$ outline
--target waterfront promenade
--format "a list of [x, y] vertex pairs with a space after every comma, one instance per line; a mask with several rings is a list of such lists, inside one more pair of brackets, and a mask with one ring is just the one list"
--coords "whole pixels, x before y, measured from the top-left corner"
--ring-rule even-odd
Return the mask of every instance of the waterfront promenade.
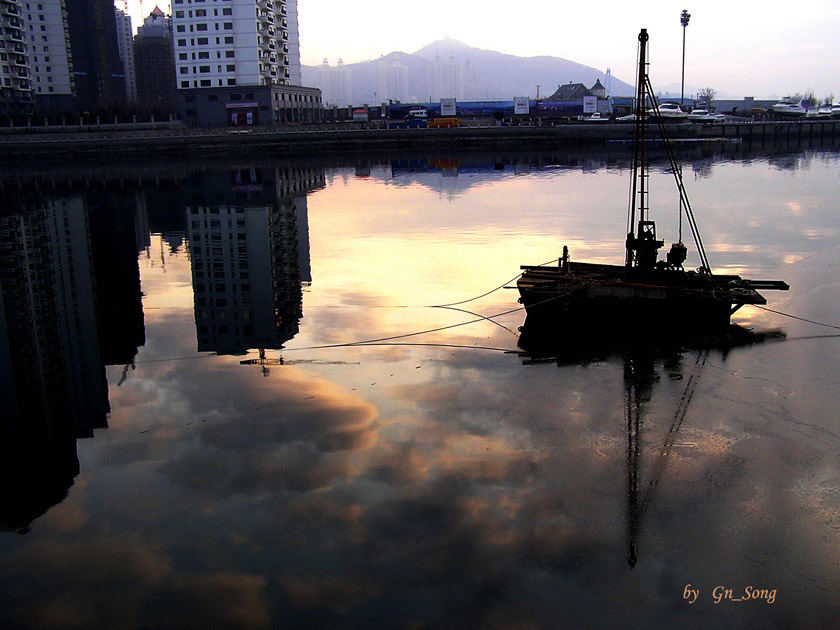
[[[392, 129], [383, 121], [237, 129], [219, 128], [190, 128], [177, 123], [155, 123], [124, 125], [94, 125], [59, 127], [8, 128], [0, 130], [0, 160], [7, 161], [30, 157], [40, 159], [60, 159], [109, 155], [144, 156], [238, 155], [259, 152], [305, 155], [333, 152], [370, 150], [487, 149], [555, 149], [564, 145], [632, 141], [633, 125], [625, 123], [589, 123], [541, 124], [537, 121], [513, 126], [502, 126], [491, 120], [467, 120], [460, 127], [445, 129]], [[669, 138], [691, 142], [738, 141], [766, 143], [795, 140], [806, 143], [832, 141], [840, 136], [840, 120], [732, 122], [709, 124], [668, 124]]]

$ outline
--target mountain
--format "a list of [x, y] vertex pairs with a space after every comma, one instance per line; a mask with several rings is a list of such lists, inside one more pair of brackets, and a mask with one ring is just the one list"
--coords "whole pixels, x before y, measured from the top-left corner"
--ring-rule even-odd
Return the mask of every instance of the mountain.
[[512, 100], [514, 96], [535, 96], [539, 84], [541, 98], [551, 95], [561, 83], [582, 83], [590, 88], [598, 79], [615, 95], [625, 96], [634, 94], [633, 86], [613, 77], [609, 81], [605, 74], [597, 69], [558, 57], [544, 56], [526, 58], [472, 47], [453, 39], [444, 39], [428, 45], [413, 53], [394, 52], [374, 60], [338, 66], [302, 66], [303, 85], [318, 87], [324, 92], [324, 101], [342, 106], [348, 104], [377, 103], [389, 99], [411, 102], [437, 101], [442, 97], [455, 97], [461, 100]]

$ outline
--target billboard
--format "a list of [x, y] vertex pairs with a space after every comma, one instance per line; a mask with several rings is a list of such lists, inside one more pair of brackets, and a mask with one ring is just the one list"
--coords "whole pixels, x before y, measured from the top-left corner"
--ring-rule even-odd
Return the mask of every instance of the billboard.
[[583, 96], [583, 114], [589, 114], [597, 112], [597, 96]]
[[514, 97], [514, 114], [529, 114], [529, 97]]
[[441, 116], [455, 116], [457, 111], [455, 98], [441, 98]]

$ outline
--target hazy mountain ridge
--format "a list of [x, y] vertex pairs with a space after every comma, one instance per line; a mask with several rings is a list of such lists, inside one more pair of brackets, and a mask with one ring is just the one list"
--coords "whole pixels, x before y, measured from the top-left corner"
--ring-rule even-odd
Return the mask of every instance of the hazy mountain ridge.
[[[393, 52], [378, 59], [343, 65], [349, 72], [349, 95], [353, 104], [374, 103], [395, 96], [383, 93], [381, 76], [383, 66], [398, 64], [407, 67], [407, 102], [425, 102], [436, 97], [430, 74], [437, 58], [444, 63], [453, 61], [461, 66], [463, 78], [463, 100], [511, 100], [515, 95], [535, 97], [539, 84], [541, 97], [550, 96], [561, 83], [582, 83], [590, 88], [598, 79], [607, 87], [607, 79], [604, 72], [563, 58], [549, 56], [523, 57], [471, 47], [457, 40], [445, 39], [430, 44], [413, 53]], [[326, 94], [331, 91], [321, 66], [302, 66], [303, 85], [320, 87]], [[628, 96], [634, 93], [634, 87], [612, 76], [611, 81], [611, 95]]]

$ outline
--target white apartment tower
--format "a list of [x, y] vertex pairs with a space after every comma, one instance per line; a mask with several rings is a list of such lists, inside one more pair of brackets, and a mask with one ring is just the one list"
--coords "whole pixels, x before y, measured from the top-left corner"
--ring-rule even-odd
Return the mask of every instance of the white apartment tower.
[[212, 126], [226, 125], [235, 127], [320, 121], [322, 113], [321, 94], [317, 88], [302, 87], [296, 0], [173, 0], [173, 27], [178, 109], [181, 119], [191, 125]]
[[32, 85], [37, 108], [40, 112], [61, 111], [71, 108], [75, 90], [66, 7], [64, 0], [31, 0], [22, 4], [30, 66], [32, 73]]
[[21, 4], [18, 0], [0, 0], [0, 117], [31, 114], [33, 98], [26, 44], [24, 19]]
[[300, 83], [300, 63], [295, 0], [173, 0], [176, 74], [179, 89], [211, 87], [274, 85], [294, 85], [293, 79]]

